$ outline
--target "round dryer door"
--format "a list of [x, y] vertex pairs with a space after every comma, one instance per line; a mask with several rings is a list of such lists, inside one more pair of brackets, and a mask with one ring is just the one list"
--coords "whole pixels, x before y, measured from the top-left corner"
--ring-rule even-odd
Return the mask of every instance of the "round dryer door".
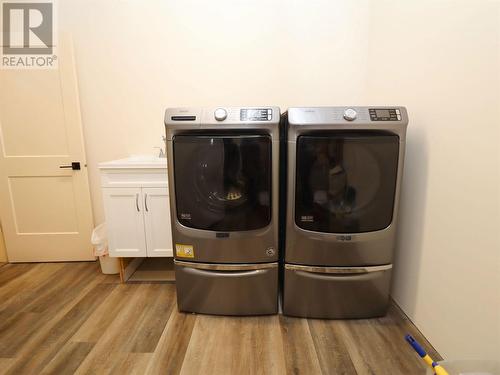
[[333, 233], [354, 233], [374, 231], [386, 228], [392, 221], [398, 165], [399, 143], [398, 136], [388, 133], [361, 132], [351, 133], [337, 131], [312, 135], [299, 136], [297, 143], [297, 159], [295, 209], [295, 221], [299, 227], [308, 230]]

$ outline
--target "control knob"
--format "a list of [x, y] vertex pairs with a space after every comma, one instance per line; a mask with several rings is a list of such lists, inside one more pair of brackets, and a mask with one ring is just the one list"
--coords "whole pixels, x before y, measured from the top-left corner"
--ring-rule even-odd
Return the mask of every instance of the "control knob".
[[227, 117], [227, 111], [223, 108], [217, 108], [214, 113], [214, 116], [217, 121], [222, 121], [226, 119]]
[[357, 115], [357, 113], [354, 109], [350, 108], [349, 108], [344, 111], [344, 116], [343, 114], [344, 119], [348, 121], [352, 121], [356, 119]]

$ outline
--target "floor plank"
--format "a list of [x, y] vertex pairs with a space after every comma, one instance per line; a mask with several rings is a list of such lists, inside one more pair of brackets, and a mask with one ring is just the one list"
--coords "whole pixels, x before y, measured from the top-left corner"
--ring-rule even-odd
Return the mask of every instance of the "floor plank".
[[83, 374], [107, 373], [112, 372], [116, 362], [125, 361], [124, 353], [153, 353], [164, 330], [174, 305], [175, 286], [171, 284], [146, 284], [126, 284], [123, 289], [127, 295], [125, 303], [110, 324], [104, 331], [94, 347], [82, 364], [77, 372]]
[[43, 370], [40, 375], [46, 375], [73, 374], [78, 368], [94, 346], [94, 344], [85, 342], [71, 342], [62, 347], [62, 348]]
[[20, 312], [16, 314], [12, 314], [9, 318], [4, 320], [4, 324], [0, 325], [0, 358], [14, 358], [19, 351], [25, 344], [25, 343], [33, 333], [39, 325], [39, 314], [33, 313]]
[[340, 375], [356, 374], [355, 368], [345, 342], [341, 334], [341, 326], [346, 323], [340, 320], [334, 321], [311, 319], [308, 322], [310, 332], [318, 358], [322, 373], [324, 374], [333, 373]]
[[5, 285], [9, 282], [23, 275], [27, 271], [34, 267], [29, 263], [16, 265], [13, 264], [9, 265], [5, 263], [0, 263], [0, 267], [5, 267], [0, 274], [0, 287]]
[[124, 284], [118, 284], [115, 288], [101, 305], [91, 314], [89, 318], [72, 337], [70, 341], [81, 342], [96, 343], [127, 304], [131, 303], [131, 298], [135, 292], [135, 288], [131, 288]]
[[5, 284], [0, 284], [0, 312], [8, 310], [15, 312], [22, 310], [30, 297], [34, 298], [36, 295], [36, 290], [40, 288], [42, 289], [52, 280], [55, 273], [59, 270], [64, 268], [64, 264], [60, 263], [48, 263], [44, 264], [29, 264], [29, 268], [24, 268], [25, 265], [10, 264], [0, 268], [0, 276], [7, 270], [18, 270], [20, 267], [19, 275]]
[[24, 355], [30, 358], [28, 362], [24, 358], [20, 358], [9, 370], [8, 374], [40, 373], [43, 369], [58, 353], [64, 346], [69, 339], [88, 318], [93, 310], [100, 304], [113, 289], [114, 285], [110, 284], [98, 284], [87, 293], [65, 314], [52, 324], [47, 324], [46, 328], [41, 330], [32, 340], [28, 340]]
[[15, 359], [13, 358], [0, 358], [0, 374], [3, 374], [7, 372], [10, 367], [11, 366], [12, 366], [15, 361]]
[[321, 367], [309, 329], [308, 323], [306, 319], [295, 318], [291, 317], [281, 316], [279, 320], [282, 335], [287, 374], [292, 374], [296, 375], [305, 374], [322, 374]]
[[221, 317], [179, 313], [176, 306], [175, 284], [154, 282], [120, 284], [118, 276], [102, 275], [96, 262], [75, 263], [10, 264], [0, 267], [0, 374], [200, 374], [351, 374], [425, 374], [423, 363], [404, 341], [404, 335], [409, 332], [421, 341], [435, 359], [442, 359], [397, 306], [391, 306], [386, 317], [375, 319], [334, 321], [292, 318], [283, 316], [241, 317]]
[[115, 361], [114, 366], [110, 369], [109, 374], [117, 375], [121, 375], [125, 374], [130, 375], [143, 375], [145, 370], [148, 366], [151, 359], [153, 355], [152, 353], [121, 353], [117, 356], [120, 360]]
[[[401, 319], [400, 315], [395, 316], [395, 309], [390, 309], [388, 315], [382, 318], [346, 321], [341, 326], [341, 334], [347, 346], [348, 351], [357, 372], [359, 375], [386, 373], [406, 375], [407, 374], [424, 374], [426, 369], [423, 362], [405, 342], [403, 337], [408, 331], [401, 330], [396, 321]], [[417, 339], [423, 343], [426, 342], [418, 334]], [[442, 358], [435, 356], [436, 361]]]
[[199, 315], [196, 320], [181, 371], [183, 375], [199, 374], [200, 367], [208, 374], [283, 374], [285, 369], [283, 353], [280, 349], [282, 347], [278, 316], [260, 317], [229, 317], [205, 316]]
[[[31, 284], [27, 285], [23, 280], [23, 287], [15, 298], [11, 298], [0, 305], [1, 315], [6, 317], [5, 325], [0, 325], [0, 342], [4, 342], [3, 338], [8, 339], [7, 352], [0, 348], [0, 356], [7, 357], [17, 356], [21, 349], [29, 347], [32, 341], [37, 342], [36, 336], [43, 335], [44, 329], [58, 323], [79, 299], [83, 298], [87, 292], [98, 284], [103, 275], [96, 273], [95, 263], [70, 264], [67, 275], [61, 275], [60, 271], [65, 269], [64, 264], [41, 264], [33, 267], [39, 271], [34, 274], [27, 271]], [[73, 271], [81, 272], [83, 276], [69, 280]], [[0, 294], [3, 289], [13, 289], [13, 283], [9, 283], [5, 288], [0, 288]], [[54, 303], [49, 303], [51, 298]]]
[[155, 351], [154, 356], [147, 371], [148, 374], [156, 375], [165, 374], [179, 374], [181, 369], [192, 334], [193, 328], [196, 321], [197, 315], [193, 314], [189, 314], [179, 313], [175, 307], [171, 313], [171, 316]]

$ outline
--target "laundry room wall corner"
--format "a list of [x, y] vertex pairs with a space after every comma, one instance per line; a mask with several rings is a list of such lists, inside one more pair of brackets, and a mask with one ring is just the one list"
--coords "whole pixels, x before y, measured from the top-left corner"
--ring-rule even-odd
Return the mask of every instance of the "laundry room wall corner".
[[[467, 358], [486, 359], [500, 359], [500, 300], [498, 292], [500, 284], [500, 239], [497, 231], [500, 226], [500, 158], [498, 144], [500, 137], [500, 3], [489, 1], [462, 1], [446, 2], [425, 0], [417, 2], [379, 1], [371, 12], [369, 84], [370, 103], [395, 103], [407, 106], [409, 114], [406, 157], [402, 193], [399, 237], [397, 246], [392, 297], [440, 353], [447, 359]], [[383, 48], [388, 42], [391, 47], [390, 57]]]

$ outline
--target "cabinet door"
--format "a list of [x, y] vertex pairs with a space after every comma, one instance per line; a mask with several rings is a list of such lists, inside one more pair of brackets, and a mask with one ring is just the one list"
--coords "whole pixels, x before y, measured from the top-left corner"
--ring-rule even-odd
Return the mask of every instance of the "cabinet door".
[[168, 188], [142, 188], [145, 212], [144, 212], [147, 248], [147, 257], [172, 257], [173, 253], [172, 238], [170, 220], [170, 212]]
[[143, 213], [144, 209], [142, 192], [140, 188], [103, 188], [103, 195], [106, 219], [108, 230], [109, 250], [110, 256], [121, 257], [146, 257], [146, 243], [144, 227], [144, 217]]

